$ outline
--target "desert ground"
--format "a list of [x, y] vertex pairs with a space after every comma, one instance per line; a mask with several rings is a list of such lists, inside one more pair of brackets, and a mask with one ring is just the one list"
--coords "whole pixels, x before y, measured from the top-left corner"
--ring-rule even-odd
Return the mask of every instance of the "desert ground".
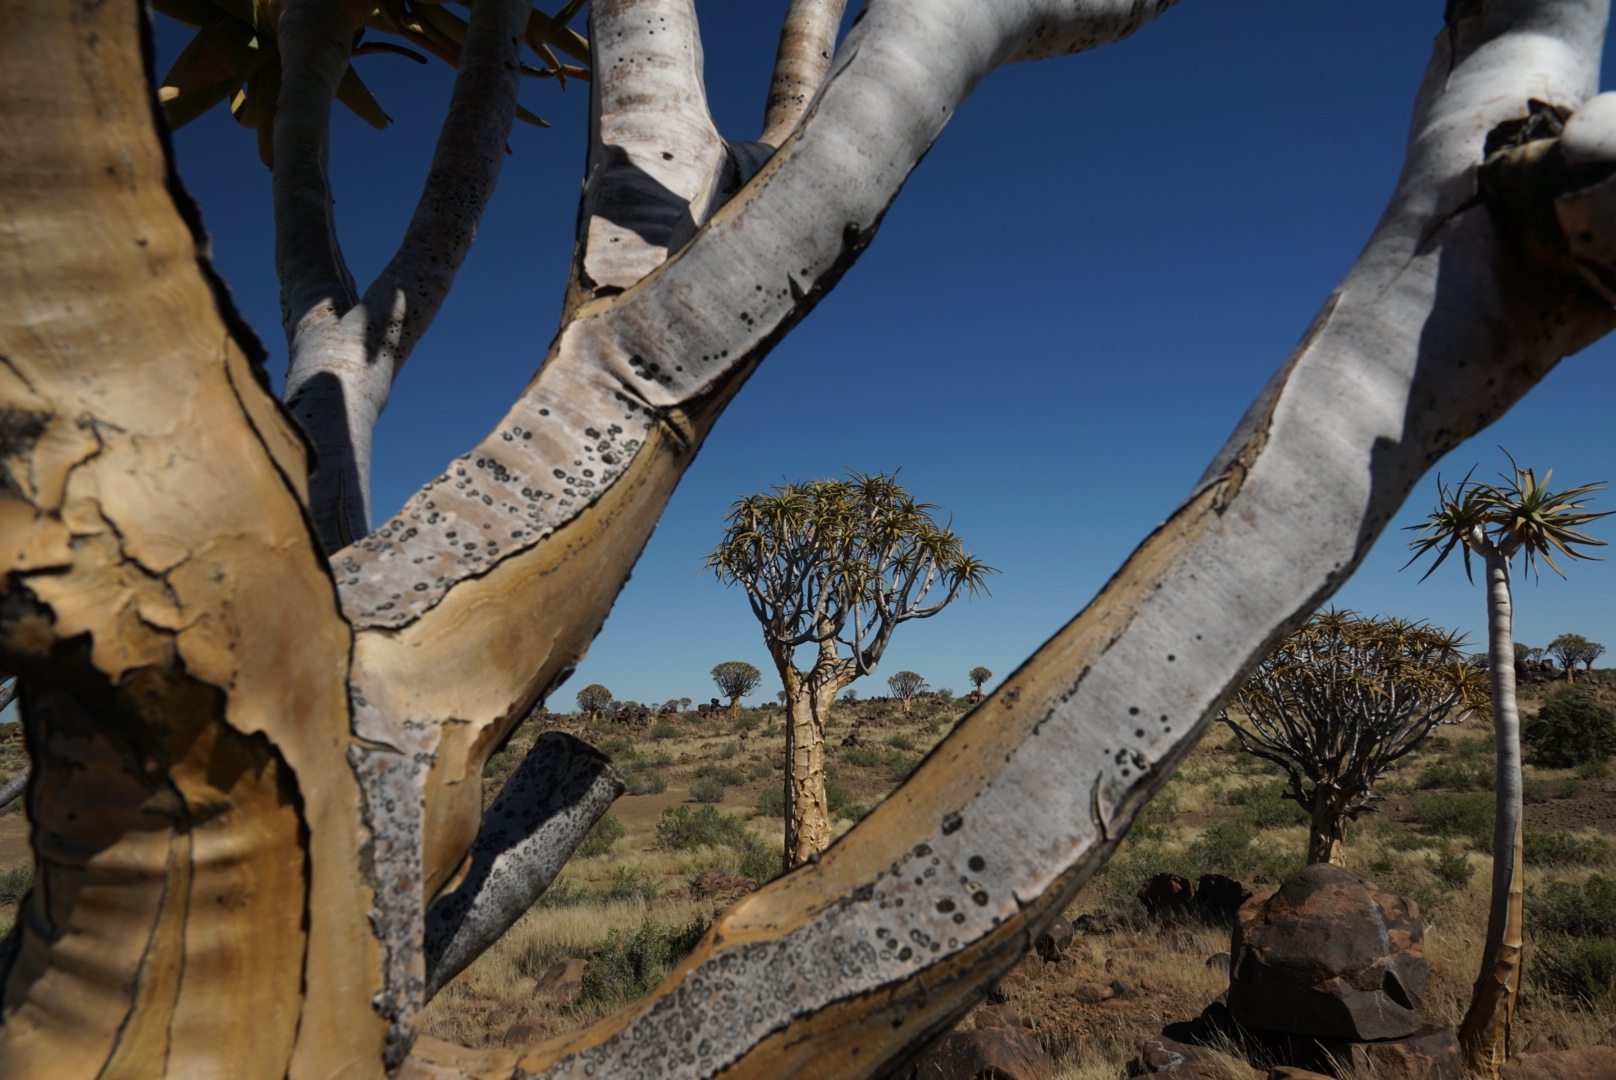
[[[488, 765], [484, 786], [490, 800], [540, 732], [557, 728], [578, 735], [610, 754], [631, 785], [544, 898], [494, 947], [430, 1003], [423, 1031], [474, 1045], [526, 1042], [576, 1029], [651, 988], [725, 904], [779, 871], [782, 711], [773, 707], [622, 721], [537, 713]], [[1152, 917], [1135, 893], [1155, 873], [1223, 873], [1256, 890], [1277, 885], [1302, 867], [1306, 833], [1298, 807], [1282, 798], [1279, 769], [1240, 751], [1225, 727], [1213, 726], [1104, 870], [1067, 910], [1077, 935], [1053, 960], [1031, 954], [960, 1027], [971, 1029], [988, 1007], [1002, 1024], [1006, 1004], [1056, 1060], [1061, 1080], [1109, 1080], [1127, 1075], [1145, 1039], [1198, 1014], [1228, 986], [1218, 957], [1229, 949], [1229, 923], [1186, 915]], [[1348, 831], [1347, 868], [1419, 904], [1432, 977], [1424, 1009], [1430, 1022], [1456, 1024], [1468, 1002], [1485, 927], [1491, 827], [1491, 729], [1484, 720], [1443, 727], [1378, 787], [1385, 800]], [[1583, 892], [1590, 879], [1616, 874], [1616, 783], [1607, 764], [1578, 770], [1527, 768], [1527, 975], [1512, 1044], [1528, 1051], [1616, 1042], [1616, 892]], [[895, 789], [971, 706], [967, 700], [925, 697], [906, 710], [893, 700], [840, 704], [829, 728], [831, 799], [842, 831]], [[27, 816], [16, 802], [0, 816], [0, 931], [8, 927], [32, 878]], [[25, 747], [17, 724], [0, 729], [0, 783], [22, 766]], [[1592, 673], [1582, 693], [1616, 705], [1616, 669]], [[1553, 684], [1522, 687], [1522, 712], [1530, 716]]]

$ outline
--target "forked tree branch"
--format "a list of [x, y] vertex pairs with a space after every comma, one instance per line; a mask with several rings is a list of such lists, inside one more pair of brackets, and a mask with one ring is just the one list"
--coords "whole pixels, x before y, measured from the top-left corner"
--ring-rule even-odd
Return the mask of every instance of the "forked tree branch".
[[521, 38], [532, 4], [523, 0], [487, 0], [474, 6], [461, 52], [453, 95], [420, 200], [398, 252], [360, 299], [340, 255], [327, 174], [331, 101], [348, 63], [353, 24], [331, 0], [288, 0], [280, 20], [284, 74], [277, 119], [275, 179], [278, 265], [283, 283], [283, 315], [289, 343], [287, 403], [314, 443], [320, 458], [311, 481], [311, 511], [328, 551], [337, 549], [370, 531], [369, 483], [372, 434], [400, 369], [437, 314], [469, 249], [498, 177], [516, 106]]
[[793, 0], [783, 25], [765, 108], [763, 127], [759, 142], [777, 149], [804, 115], [811, 99], [821, 86], [830, 66], [847, 0]]

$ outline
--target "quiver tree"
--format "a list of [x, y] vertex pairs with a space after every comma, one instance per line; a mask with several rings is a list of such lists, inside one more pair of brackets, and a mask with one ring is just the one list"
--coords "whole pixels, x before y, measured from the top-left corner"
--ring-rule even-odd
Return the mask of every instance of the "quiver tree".
[[580, 710], [589, 720], [598, 720], [603, 713], [613, 705], [614, 699], [612, 692], [606, 687], [600, 684], [590, 684], [577, 692], [575, 699]]
[[1346, 580], [1432, 460], [1499, 416], [1560, 360], [1616, 327], [1608, 276], [1616, 248], [1616, 99], [1594, 97], [1607, 11], [1604, 0], [1453, 0], [1415, 102], [1405, 170], [1361, 256], [1199, 482], [1081, 612], [955, 728], [903, 786], [814, 864], [744, 898], [647, 998], [561, 1041], [478, 1051], [415, 1036], [420, 1008], [453, 972], [521, 915], [619, 788], [601, 758], [572, 739], [547, 734], [484, 814], [479, 780], [490, 754], [579, 661], [684, 470], [742, 381], [864, 251], [907, 176], [966, 96], [998, 64], [1043, 59], [1121, 39], [1171, 7], [1165, 0], [890, 0], [870, 5], [831, 59], [840, 3], [793, 0], [765, 118], [776, 142], [726, 142], [706, 113], [693, 6], [673, 0], [593, 0], [589, 37], [614, 51], [594, 64], [588, 170], [564, 322], [532, 381], [489, 435], [370, 534], [325, 558], [318, 522], [344, 513], [341, 491], [311, 494], [306, 444], [266, 389], [261, 353], [208, 264], [198, 218], [171, 166], [137, 4], [16, 0], [0, 37], [0, 475], [0, 668], [21, 675], [37, 880], [0, 955], [0, 1075], [68, 1080], [93, 1077], [382, 1078], [632, 1077], [701, 1080], [890, 1074], [969, 1009], [1076, 895], [1256, 662]]
[[1349, 611], [1332, 610], [1314, 616], [1265, 657], [1233, 699], [1244, 719], [1222, 716], [1246, 751], [1282, 767], [1289, 783], [1284, 796], [1298, 803], [1310, 816], [1307, 862], [1343, 864], [1344, 824], [1371, 810], [1380, 798], [1373, 789], [1396, 761], [1414, 750], [1437, 725], [1459, 721], [1487, 707], [1486, 674], [1464, 660], [1461, 639], [1444, 631], [1394, 618], [1362, 618]]
[[971, 669], [968, 674], [968, 678], [973, 688], [972, 699], [976, 701], [980, 700], [982, 696], [982, 686], [991, 678], [993, 673], [984, 666], [978, 666]]
[[1523, 847], [1521, 729], [1516, 697], [1513, 630], [1512, 563], [1518, 553], [1535, 576], [1539, 559], [1563, 577], [1553, 555], [1556, 551], [1571, 559], [1592, 558], [1579, 548], [1605, 544], [1578, 531], [1579, 527], [1609, 514], [1587, 511], [1586, 498], [1604, 485], [1591, 484], [1556, 492], [1550, 489], [1551, 469], [1540, 482], [1532, 469], [1521, 470], [1511, 458], [1511, 472], [1499, 486], [1464, 479], [1452, 490], [1438, 479], [1439, 507], [1421, 524], [1408, 527], [1417, 532], [1410, 564], [1432, 551], [1437, 556], [1423, 577], [1429, 577], [1456, 548], [1461, 552], [1467, 578], [1472, 579], [1472, 553], [1482, 559], [1486, 577], [1488, 613], [1488, 668], [1496, 751], [1495, 827], [1489, 920], [1480, 973], [1459, 1034], [1470, 1068], [1493, 1075], [1507, 1058], [1510, 1022], [1519, 993], [1522, 961]]
[[718, 663], [711, 671], [711, 677], [723, 695], [729, 698], [729, 710], [731, 719], [738, 718], [741, 699], [755, 690], [761, 682], [761, 672], [754, 666], [741, 660]]
[[1591, 670], [1593, 661], [1605, 652], [1604, 646], [1587, 640], [1583, 635], [1573, 634], [1562, 634], [1555, 638], [1543, 651], [1557, 660], [1564, 669], [1567, 682], [1575, 682], [1574, 672], [1578, 664], [1583, 664], [1586, 670]]
[[[790, 868], [823, 851], [830, 843], [831, 821], [825, 791], [825, 726], [838, 693], [856, 678], [874, 673], [897, 625], [936, 614], [963, 592], [974, 594], [993, 570], [966, 552], [957, 536], [932, 518], [933, 506], [917, 502], [891, 476], [850, 474], [849, 479], [789, 484], [738, 501], [730, 508], [723, 539], [707, 559], [723, 583], [743, 586], [787, 695], [785, 798], [785, 862]], [[805, 671], [797, 666], [797, 649], [810, 649], [811, 661]]]
[[892, 694], [900, 703], [903, 713], [908, 714], [911, 710], [911, 704], [913, 699], [928, 688], [926, 681], [917, 673], [910, 671], [901, 671], [889, 677], [887, 683]]

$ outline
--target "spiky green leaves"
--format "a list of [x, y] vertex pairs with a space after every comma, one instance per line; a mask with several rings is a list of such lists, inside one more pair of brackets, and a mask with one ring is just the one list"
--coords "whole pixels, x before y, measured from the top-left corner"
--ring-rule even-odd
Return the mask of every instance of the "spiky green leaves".
[[1589, 512], [1586, 497], [1605, 486], [1599, 482], [1556, 492], [1551, 489], [1552, 469], [1539, 481], [1533, 469], [1520, 469], [1511, 457], [1512, 476], [1501, 476], [1501, 486], [1472, 481], [1468, 475], [1452, 490], [1439, 480], [1439, 506], [1424, 523], [1408, 527], [1421, 533], [1409, 544], [1414, 550], [1409, 565], [1432, 550], [1440, 553], [1421, 580], [1436, 570], [1457, 545], [1463, 549], [1467, 577], [1471, 577], [1470, 552], [1485, 553], [1490, 547], [1509, 560], [1518, 552], [1524, 553], [1527, 569], [1537, 574], [1539, 557], [1564, 578], [1553, 557], [1556, 552], [1573, 559], [1592, 559], [1578, 546], [1604, 546], [1605, 542], [1585, 535], [1579, 528], [1612, 512]]

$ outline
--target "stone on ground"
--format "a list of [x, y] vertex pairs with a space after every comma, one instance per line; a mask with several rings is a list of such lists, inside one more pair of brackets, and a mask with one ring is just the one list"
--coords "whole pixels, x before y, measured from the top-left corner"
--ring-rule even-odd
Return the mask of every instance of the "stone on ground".
[[988, 1027], [969, 1032], [953, 1032], [943, 1038], [917, 1061], [911, 1074], [912, 1080], [1055, 1080], [1055, 1064], [1033, 1036], [1021, 1027]]
[[1413, 1034], [1422, 1024], [1421, 1008], [1428, 974], [1423, 953], [1423, 928], [1416, 903], [1384, 891], [1347, 870], [1326, 863], [1309, 866], [1266, 899], [1255, 897], [1240, 908], [1232, 940], [1229, 1006], [1235, 1020], [1243, 1027], [1312, 1037], [1356, 1041], [1398, 1039]]
[[1616, 1080], [1616, 1049], [1604, 1046], [1587, 1046], [1572, 1049], [1519, 1055], [1508, 1062], [1499, 1070], [1503, 1080]]

